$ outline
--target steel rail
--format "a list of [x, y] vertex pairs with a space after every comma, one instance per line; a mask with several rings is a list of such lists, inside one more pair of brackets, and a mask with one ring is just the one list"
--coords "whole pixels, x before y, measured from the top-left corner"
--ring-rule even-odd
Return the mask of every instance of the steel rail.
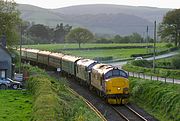
[[127, 105], [124, 106], [126, 107], [130, 110], [135, 114], [140, 117], [143, 121], [149, 121], [147, 119], [142, 116], [133, 109]]
[[111, 106], [121, 117], [127, 121], [130, 121], [127, 117], [115, 108], [116, 107]]
[[104, 121], [107, 121], [105, 117], [103, 117], [105, 116], [101, 114], [98, 110], [97, 108], [96, 110], [96, 107], [83, 97], [76, 92], [72, 89], [71, 88], [67, 88], [71, 93], [79, 97], [80, 98], [92, 109], [99, 117], [101, 119]]
[[[149, 121], [146, 119], [134, 110], [130, 107], [128, 105], [124, 105], [125, 108], [126, 106], [126, 110], [127, 109], [131, 112], [137, 116], [139, 116], [137, 117], [144, 121]], [[121, 110], [120, 112], [116, 107], [111, 106], [121, 117], [127, 121], [131, 121], [133, 119], [130, 119], [122, 113], [121, 114]]]

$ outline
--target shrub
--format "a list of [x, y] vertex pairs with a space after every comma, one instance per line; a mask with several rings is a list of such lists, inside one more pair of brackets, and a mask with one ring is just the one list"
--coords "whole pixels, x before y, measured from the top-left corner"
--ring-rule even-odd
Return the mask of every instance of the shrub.
[[147, 60], [135, 60], [131, 62], [132, 65], [137, 66], [145, 67], [150, 68], [152, 67], [152, 62]]
[[55, 92], [52, 89], [52, 85], [50, 80], [47, 76], [41, 75], [36, 75], [38, 76], [33, 75], [28, 81], [28, 88], [32, 93], [34, 96], [33, 113], [33, 120], [36, 121], [48, 121], [57, 120], [57, 115], [61, 112], [58, 112], [59, 109], [57, 108], [60, 108], [58, 102], [57, 96]]
[[180, 69], [180, 54], [178, 55], [172, 59], [171, 63], [174, 69]]
[[164, 46], [168, 48], [174, 47], [173, 46], [173, 44], [172, 43], [168, 43]]

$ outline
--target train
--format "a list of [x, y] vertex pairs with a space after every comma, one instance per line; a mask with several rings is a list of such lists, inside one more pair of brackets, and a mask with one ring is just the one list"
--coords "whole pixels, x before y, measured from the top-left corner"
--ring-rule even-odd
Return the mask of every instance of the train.
[[21, 51], [22, 60], [30, 61], [32, 63], [36, 63], [40, 64], [45, 65], [48, 67], [51, 67], [55, 69], [60, 68], [62, 72], [70, 76], [72, 76], [82, 83], [83, 85], [87, 86], [90, 90], [94, 90], [99, 96], [103, 98], [110, 104], [126, 104], [128, 103], [129, 95], [129, 85], [128, 74], [123, 70], [118, 68], [111, 65], [101, 63], [97, 61], [90, 59], [83, 58], [65, 54], [61, 53], [56, 53], [47, 51], [43, 51], [36, 49], [22, 48]]

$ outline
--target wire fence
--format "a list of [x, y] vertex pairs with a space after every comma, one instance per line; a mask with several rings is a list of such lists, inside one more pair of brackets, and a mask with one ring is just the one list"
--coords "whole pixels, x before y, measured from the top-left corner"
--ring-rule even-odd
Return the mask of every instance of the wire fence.
[[180, 84], [180, 80], [179, 79], [171, 78], [162, 77], [150, 75], [147, 75], [143, 73], [131, 72], [127, 72], [129, 76], [138, 78], [151, 80], [154, 81], [161, 81], [165, 83], [171, 83], [176, 84]]

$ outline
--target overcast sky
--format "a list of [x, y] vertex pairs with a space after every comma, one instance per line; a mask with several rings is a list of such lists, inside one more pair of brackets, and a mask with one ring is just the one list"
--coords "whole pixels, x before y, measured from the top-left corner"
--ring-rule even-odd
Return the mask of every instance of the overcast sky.
[[74, 5], [91, 4], [113, 4], [122, 5], [139, 6], [149, 6], [153, 7], [168, 8], [180, 8], [180, 0], [15, 0], [15, 2], [23, 4], [29, 4], [45, 8], [57, 8], [70, 6]]

